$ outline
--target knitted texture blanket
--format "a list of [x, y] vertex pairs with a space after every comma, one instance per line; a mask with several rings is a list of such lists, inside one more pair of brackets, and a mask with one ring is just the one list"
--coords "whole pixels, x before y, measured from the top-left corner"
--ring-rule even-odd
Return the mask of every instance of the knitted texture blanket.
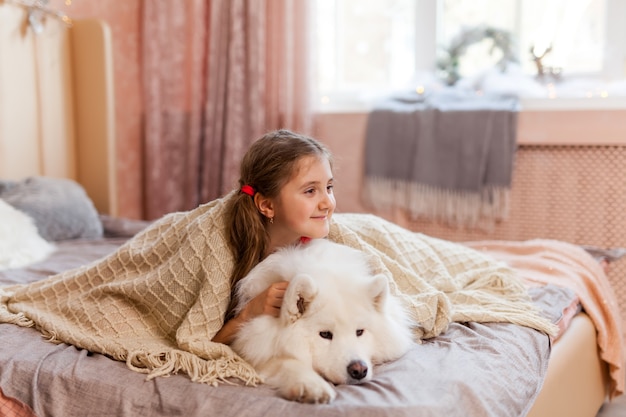
[[[159, 220], [108, 256], [91, 264], [59, 274], [35, 283], [0, 288], [0, 321], [25, 326], [34, 326], [53, 342], [64, 342], [126, 362], [130, 369], [148, 374], [149, 378], [183, 371], [194, 381], [213, 384], [235, 377], [250, 385], [261, 381], [255, 370], [225, 345], [211, 342], [212, 338], [221, 327], [229, 305], [230, 279], [234, 259], [227, 245], [224, 215], [227, 196], [187, 212], [170, 214]], [[372, 215], [336, 214], [331, 227], [330, 239], [363, 250], [369, 255], [373, 270], [387, 274], [393, 291], [404, 300], [411, 316], [418, 325], [416, 339], [433, 337], [445, 331], [451, 321], [495, 321], [517, 323], [551, 334], [556, 333], [556, 327], [538, 314], [529, 299], [522, 281], [507, 266], [472, 249], [410, 232]]]

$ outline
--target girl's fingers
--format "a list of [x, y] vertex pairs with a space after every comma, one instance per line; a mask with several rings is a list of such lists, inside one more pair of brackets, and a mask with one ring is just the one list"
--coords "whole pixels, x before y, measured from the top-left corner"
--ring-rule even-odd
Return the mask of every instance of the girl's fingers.
[[271, 285], [268, 289], [266, 300], [266, 304], [269, 308], [268, 313], [276, 318], [279, 314], [283, 301], [285, 292], [289, 282], [279, 282]]

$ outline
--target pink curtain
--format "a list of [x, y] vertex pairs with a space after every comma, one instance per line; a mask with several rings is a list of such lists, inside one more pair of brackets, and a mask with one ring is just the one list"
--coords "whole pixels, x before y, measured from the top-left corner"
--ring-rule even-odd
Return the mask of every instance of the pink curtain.
[[309, 75], [306, 1], [296, 0], [187, 0], [183, 2], [172, 2], [168, 0], [145, 0], [142, 7], [143, 30], [142, 51], [145, 120], [144, 139], [144, 218], [152, 219], [173, 211], [186, 210], [223, 195], [236, 185], [239, 162], [250, 143], [266, 131], [282, 127], [310, 134], [313, 125], [309, 107]]

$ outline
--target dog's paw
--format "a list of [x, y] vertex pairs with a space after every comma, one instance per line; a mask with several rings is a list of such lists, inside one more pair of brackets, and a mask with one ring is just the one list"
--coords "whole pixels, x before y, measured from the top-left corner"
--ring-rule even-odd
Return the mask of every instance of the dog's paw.
[[295, 380], [291, 380], [288, 384], [283, 385], [278, 388], [279, 394], [283, 397], [289, 400], [305, 403], [329, 403], [335, 398], [336, 393], [332, 385], [316, 374], [311, 374]]

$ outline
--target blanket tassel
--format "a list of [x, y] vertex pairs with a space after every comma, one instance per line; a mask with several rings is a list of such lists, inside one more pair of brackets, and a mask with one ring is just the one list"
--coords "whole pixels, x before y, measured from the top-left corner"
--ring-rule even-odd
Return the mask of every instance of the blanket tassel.
[[17, 325], [23, 327], [34, 327], [34, 322], [26, 317], [23, 313], [13, 313], [9, 311], [8, 306], [9, 301], [13, 293], [0, 289], [0, 323], [9, 323]]
[[148, 380], [177, 373], [181, 371], [188, 375], [192, 381], [217, 386], [219, 382], [228, 382], [228, 378], [236, 377], [241, 380], [247, 385], [254, 386], [261, 382], [261, 378], [251, 366], [237, 357], [224, 357], [210, 360], [206, 360], [187, 352], [173, 349], [167, 352], [160, 353], [130, 352], [126, 359], [127, 366], [132, 370], [141, 373], [147, 373]]

